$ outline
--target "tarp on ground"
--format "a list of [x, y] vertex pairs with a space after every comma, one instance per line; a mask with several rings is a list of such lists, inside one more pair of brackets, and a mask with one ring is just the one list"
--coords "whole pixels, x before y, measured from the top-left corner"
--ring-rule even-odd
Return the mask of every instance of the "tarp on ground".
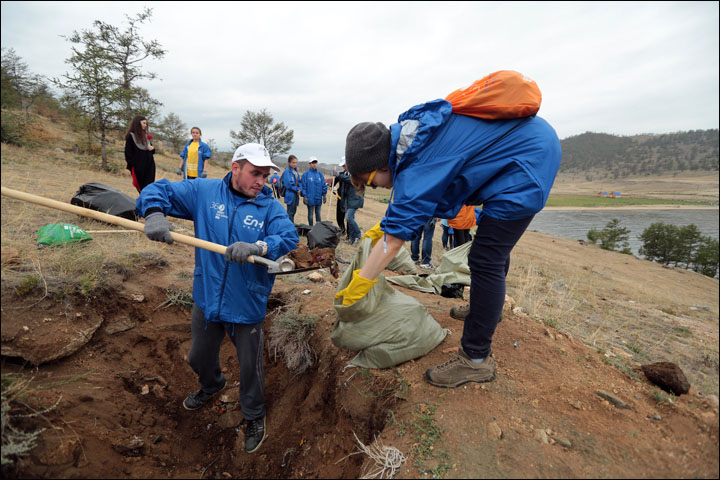
[[433, 273], [425, 277], [421, 277], [418, 275], [405, 275], [390, 277], [386, 278], [389, 282], [418, 291], [428, 293], [441, 294], [443, 284], [459, 284], [469, 286], [471, 277], [467, 259], [472, 242], [467, 242], [462, 245], [446, 252], [441, 259], [440, 264]]
[[126, 194], [118, 190], [103, 184], [91, 182], [81, 185], [71, 200], [71, 204], [98, 211], [130, 220], [137, 221], [138, 219], [135, 213], [135, 200]]
[[[342, 298], [333, 299], [337, 318], [331, 339], [337, 347], [360, 352], [349, 362], [352, 366], [368, 368], [388, 368], [425, 355], [442, 342], [447, 333], [417, 300], [393, 288], [386, 280], [384, 275], [380, 274], [377, 282], [365, 296], [350, 306], [342, 306]], [[337, 291], [344, 289], [351, 281], [354, 270], [361, 269], [368, 257], [372, 248], [370, 239], [365, 239], [360, 244], [354, 259], [340, 280]]]

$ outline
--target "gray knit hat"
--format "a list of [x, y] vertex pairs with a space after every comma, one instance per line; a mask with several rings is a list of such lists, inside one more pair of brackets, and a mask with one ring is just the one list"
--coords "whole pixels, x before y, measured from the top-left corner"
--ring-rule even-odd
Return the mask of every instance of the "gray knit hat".
[[353, 175], [370, 172], [388, 165], [390, 156], [391, 142], [391, 137], [389, 129], [382, 123], [364, 122], [356, 125], [349, 131], [346, 140], [345, 155], [347, 168], [350, 174]]

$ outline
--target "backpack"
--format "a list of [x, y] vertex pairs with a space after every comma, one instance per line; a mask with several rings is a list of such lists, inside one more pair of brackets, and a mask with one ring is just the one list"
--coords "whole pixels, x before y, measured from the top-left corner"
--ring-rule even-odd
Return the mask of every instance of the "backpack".
[[518, 72], [510, 70], [502, 70], [490, 74], [474, 82], [470, 86], [455, 91], [448, 95], [445, 99], [451, 103], [453, 113], [490, 120], [497, 119], [510, 119], [526, 117], [534, 115], [539, 111], [542, 95], [536, 83], [531, 79]]
[[283, 183], [282, 181], [282, 177], [278, 177], [277, 189], [279, 197], [284, 197], [286, 193], [286, 188]]

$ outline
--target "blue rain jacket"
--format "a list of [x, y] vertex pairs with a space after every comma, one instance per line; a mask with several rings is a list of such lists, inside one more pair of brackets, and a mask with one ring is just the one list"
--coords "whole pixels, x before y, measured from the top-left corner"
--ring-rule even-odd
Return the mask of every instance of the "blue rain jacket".
[[452, 113], [452, 107], [447, 100], [438, 99], [412, 108], [399, 116], [398, 123], [391, 125], [391, 151], [389, 163], [393, 178], [393, 193], [381, 225], [383, 231], [404, 240], [413, 240], [431, 217], [454, 218], [463, 205], [483, 205], [482, 214], [501, 220], [518, 220], [535, 214], [544, 207], [561, 161], [561, 149], [559, 140], [553, 128], [544, 120], [537, 116], [518, 119], [490, 121]]
[[[259, 240], [266, 241], [268, 248], [266, 258], [274, 260], [296, 248], [299, 241], [297, 231], [282, 205], [274, 199], [270, 188], [265, 186], [255, 199], [245, 198], [232, 192], [229, 186], [231, 172], [222, 179], [207, 179], [191, 182], [184, 181], [172, 182], [162, 179], [145, 188], [136, 202], [136, 212], [143, 215], [151, 208], [160, 208], [165, 215], [194, 221], [195, 237], [226, 246], [239, 241], [253, 243]], [[193, 289], [193, 300], [209, 321], [248, 324], [260, 323], [266, 315], [267, 300], [274, 284], [275, 274], [269, 274], [266, 267], [250, 263], [241, 264], [225, 259], [224, 255], [196, 247]]]
[[301, 194], [306, 200], [306, 205], [311, 206], [317, 206], [322, 204], [322, 197], [326, 195], [327, 191], [327, 184], [324, 175], [318, 170], [309, 169], [308, 171], [304, 172], [300, 180]]
[[297, 168], [293, 169], [288, 166], [283, 172], [281, 177], [281, 181], [286, 190], [284, 197], [284, 202], [289, 205], [295, 202], [298, 195], [298, 191], [300, 187], [299, 181], [300, 177]]
[[[211, 158], [212, 154], [210, 147], [205, 143], [199, 140], [198, 153], [198, 169], [197, 173], [198, 179], [204, 170], [204, 164], [206, 160]], [[183, 171], [183, 178], [187, 180], [187, 157], [188, 149], [193, 140], [191, 138], [186, 144], [183, 150], [179, 156], [184, 160], [182, 169]]]

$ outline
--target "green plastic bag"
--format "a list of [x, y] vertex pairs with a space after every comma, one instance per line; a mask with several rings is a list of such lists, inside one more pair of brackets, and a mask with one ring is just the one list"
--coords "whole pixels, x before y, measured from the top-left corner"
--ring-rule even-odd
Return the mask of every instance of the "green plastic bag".
[[49, 246], [88, 241], [92, 239], [91, 235], [82, 229], [72, 224], [60, 223], [56, 224], [50, 224], [43, 227], [38, 230], [38, 238], [37, 243], [41, 245], [49, 245]]
[[[371, 368], [388, 368], [425, 355], [441, 343], [449, 331], [442, 328], [423, 306], [416, 299], [390, 287], [383, 274], [379, 274], [377, 282], [365, 296], [350, 306], [342, 306], [342, 298], [333, 300], [338, 319], [330, 338], [337, 347], [359, 352], [349, 363], [353, 366]], [[362, 267], [371, 251], [371, 239], [365, 239], [360, 245], [355, 258], [339, 282], [338, 291], [344, 289], [350, 282], [353, 271]]]

